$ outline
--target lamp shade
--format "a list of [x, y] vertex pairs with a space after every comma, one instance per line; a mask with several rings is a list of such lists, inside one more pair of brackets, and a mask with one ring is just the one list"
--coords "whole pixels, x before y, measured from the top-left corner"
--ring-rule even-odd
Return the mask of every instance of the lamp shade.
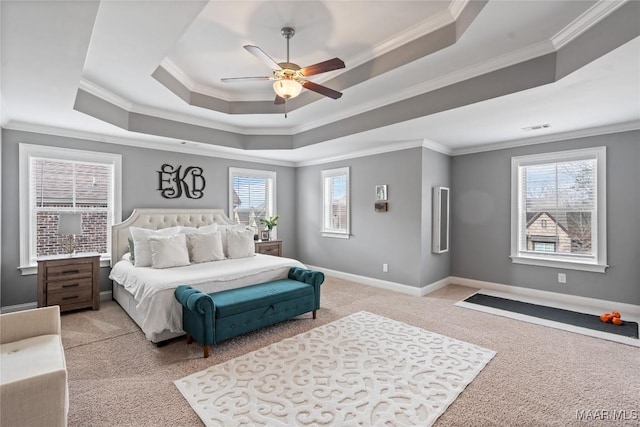
[[59, 213], [58, 228], [57, 235], [82, 235], [82, 218], [80, 213]]
[[298, 81], [291, 79], [282, 79], [274, 82], [273, 85], [274, 90], [277, 95], [285, 99], [294, 98], [299, 95], [302, 89], [302, 85]]

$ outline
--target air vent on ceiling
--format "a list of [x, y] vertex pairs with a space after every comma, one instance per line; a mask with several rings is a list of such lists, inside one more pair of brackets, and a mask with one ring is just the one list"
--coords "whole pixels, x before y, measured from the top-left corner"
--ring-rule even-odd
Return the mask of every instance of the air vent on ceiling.
[[533, 125], [535, 126], [526, 127], [522, 128], [522, 130], [527, 131], [539, 130], [549, 128], [551, 127], [551, 125], [547, 123], [548, 124]]

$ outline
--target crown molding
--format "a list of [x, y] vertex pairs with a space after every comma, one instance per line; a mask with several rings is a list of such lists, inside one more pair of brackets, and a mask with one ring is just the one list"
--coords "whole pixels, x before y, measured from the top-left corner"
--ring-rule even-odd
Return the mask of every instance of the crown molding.
[[119, 96], [97, 84], [85, 78], [81, 78], [79, 85], [79, 89], [84, 91], [105, 101], [115, 105], [118, 107], [127, 111], [131, 110], [134, 104], [130, 101], [124, 98]]
[[640, 121], [630, 121], [611, 125], [607, 125], [558, 133], [524, 139], [520, 139], [472, 147], [457, 149], [452, 150], [452, 155], [457, 156], [504, 149], [561, 141], [579, 138], [603, 135], [629, 131], [640, 130]]
[[10, 122], [10, 115], [7, 106], [1, 93], [0, 94], [0, 126], [5, 127], [6, 124]]
[[347, 154], [332, 156], [328, 156], [318, 159], [303, 161], [299, 161], [295, 163], [295, 167], [303, 167], [323, 164], [341, 161], [351, 159], [375, 155], [404, 150], [419, 147], [423, 147], [424, 141], [422, 140], [410, 140], [408, 141], [394, 142], [379, 147], [355, 151]]
[[454, 0], [450, 3], [449, 8], [448, 8], [453, 20], [457, 21], [457, 20], [465, 8], [467, 4], [470, 0]]
[[594, 5], [570, 23], [551, 38], [551, 40], [556, 50], [558, 50], [577, 38], [590, 28], [624, 4], [628, 0], [600, 0]]
[[430, 140], [425, 138], [422, 143], [422, 147], [426, 148], [439, 153], [444, 154], [448, 156], [452, 156], [454, 151], [450, 148], [446, 146]]
[[213, 97], [226, 102], [244, 102], [273, 100], [273, 95], [268, 95], [259, 96], [253, 95], [231, 95], [229, 92], [222, 90], [197, 82], [190, 78], [188, 74], [181, 69], [175, 62], [168, 58], [164, 58], [160, 65], [160, 66], [177, 80], [182, 85], [191, 92], [206, 96]]
[[224, 148], [210, 144], [159, 137], [147, 138], [132, 138], [100, 134], [81, 130], [67, 129], [32, 123], [20, 122], [10, 122], [4, 129], [71, 138], [88, 140], [98, 142], [155, 150], [197, 155], [257, 163], [279, 166], [294, 167], [296, 163], [288, 161], [267, 159], [260, 157], [258, 153], [249, 155], [253, 151], [246, 151], [230, 148]]

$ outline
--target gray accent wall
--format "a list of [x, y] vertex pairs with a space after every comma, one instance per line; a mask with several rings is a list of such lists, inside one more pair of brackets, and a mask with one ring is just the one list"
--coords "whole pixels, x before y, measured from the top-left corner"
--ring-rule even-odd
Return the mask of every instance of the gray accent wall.
[[[452, 158], [452, 244], [452, 275], [460, 277], [528, 288], [640, 305], [640, 131], [618, 133], [458, 156]], [[597, 273], [515, 264], [510, 261], [510, 197], [511, 157], [516, 156], [593, 147], [607, 146], [607, 256], [609, 267], [605, 273]], [[558, 284], [557, 273], [566, 273], [567, 284]]]
[[[332, 163], [297, 168], [298, 193], [296, 202], [297, 210], [298, 257], [304, 263], [311, 265], [416, 287], [422, 287], [450, 275], [450, 260], [447, 254], [441, 255], [431, 254], [431, 188], [435, 185], [449, 185], [450, 158], [421, 147], [411, 149], [351, 159]], [[322, 193], [321, 170], [349, 166], [350, 175], [351, 239], [341, 239], [322, 236]], [[388, 212], [374, 212], [375, 188], [379, 184], [388, 184]], [[389, 271], [384, 273], [381, 266], [388, 263]]]
[[[278, 227], [278, 238], [283, 239], [283, 256], [296, 257], [295, 217], [296, 184], [294, 168], [164, 151], [78, 139], [2, 129], [2, 171], [1, 259], [1, 296], [2, 306], [36, 302], [36, 275], [22, 276], [18, 268], [20, 260], [18, 169], [19, 143], [122, 154], [122, 220], [126, 219], [135, 208], [222, 208], [228, 213], [228, 167], [235, 167], [277, 171], [276, 208], [281, 217]], [[164, 162], [173, 165], [198, 166], [203, 168], [206, 181], [203, 199], [163, 199], [158, 190], [158, 170]], [[111, 283], [108, 279], [108, 268], [101, 268], [101, 291], [111, 291]]]

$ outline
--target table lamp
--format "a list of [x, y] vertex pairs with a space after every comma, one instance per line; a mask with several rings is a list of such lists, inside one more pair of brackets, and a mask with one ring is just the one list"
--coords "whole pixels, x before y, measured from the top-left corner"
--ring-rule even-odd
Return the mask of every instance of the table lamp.
[[60, 213], [59, 217], [57, 234], [63, 236], [67, 236], [66, 247], [67, 253], [71, 256], [75, 251], [75, 235], [82, 235], [82, 220], [81, 213]]

